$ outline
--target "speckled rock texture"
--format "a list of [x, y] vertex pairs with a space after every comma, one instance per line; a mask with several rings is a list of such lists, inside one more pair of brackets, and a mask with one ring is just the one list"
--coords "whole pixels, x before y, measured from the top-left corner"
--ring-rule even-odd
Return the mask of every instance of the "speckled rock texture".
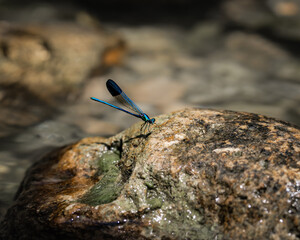
[[140, 132], [141, 122], [121, 133], [108, 139], [97, 137], [84, 139], [72, 145], [57, 150], [47, 155], [29, 169], [17, 194], [14, 205], [9, 209], [1, 226], [1, 239], [101, 239], [296, 239], [300, 237], [300, 130], [293, 125], [260, 115], [228, 111], [201, 109], [186, 109], [157, 117], [155, 125], [147, 132]]

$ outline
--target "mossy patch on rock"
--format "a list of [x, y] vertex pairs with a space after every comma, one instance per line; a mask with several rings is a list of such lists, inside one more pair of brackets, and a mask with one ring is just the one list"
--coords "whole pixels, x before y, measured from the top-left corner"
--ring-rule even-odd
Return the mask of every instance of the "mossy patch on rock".
[[116, 199], [119, 195], [122, 188], [123, 184], [121, 180], [121, 171], [117, 165], [120, 160], [120, 153], [116, 150], [109, 150], [102, 154], [97, 162], [99, 168], [97, 174], [100, 175], [100, 180], [86, 193], [84, 195], [79, 201], [79, 202], [94, 206], [111, 202]]

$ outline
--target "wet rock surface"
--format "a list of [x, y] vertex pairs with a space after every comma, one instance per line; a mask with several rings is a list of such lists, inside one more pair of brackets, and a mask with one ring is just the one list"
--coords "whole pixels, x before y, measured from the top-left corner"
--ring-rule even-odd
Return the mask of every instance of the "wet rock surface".
[[187, 109], [156, 117], [156, 123], [148, 133], [140, 131], [140, 123], [111, 138], [86, 138], [76, 143], [52, 152], [31, 167], [28, 171], [17, 194], [14, 205], [9, 209], [1, 226], [1, 236], [5, 239], [56, 239], [60, 237], [67, 239], [239, 239], [296, 239], [300, 237], [299, 221], [300, 201], [299, 191], [300, 129], [290, 124], [260, 115], [237, 112], [202, 109]]

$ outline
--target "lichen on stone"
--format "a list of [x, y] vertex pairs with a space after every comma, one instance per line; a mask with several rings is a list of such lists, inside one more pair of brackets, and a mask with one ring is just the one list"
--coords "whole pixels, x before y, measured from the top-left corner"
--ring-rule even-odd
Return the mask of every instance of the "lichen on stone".
[[102, 204], [109, 203], [116, 199], [118, 197], [123, 185], [121, 178], [121, 171], [118, 166], [120, 159], [120, 153], [116, 150], [112, 149], [103, 153], [97, 161], [97, 164], [99, 168], [96, 174], [100, 176], [100, 180], [87, 192], [83, 196], [79, 201], [79, 202], [94, 206]]

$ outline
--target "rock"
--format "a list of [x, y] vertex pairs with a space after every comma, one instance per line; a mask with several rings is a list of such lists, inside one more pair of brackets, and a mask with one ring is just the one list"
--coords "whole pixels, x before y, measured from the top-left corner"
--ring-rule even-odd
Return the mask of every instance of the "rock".
[[279, 46], [268, 40], [258, 35], [252, 34], [246, 34], [242, 32], [234, 32], [225, 37], [225, 45], [227, 50], [231, 56], [231, 58], [244, 65], [248, 67], [257, 71], [273, 73], [278, 71], [276, 69], [280, 68], [280, 69], [284, 66], [292, 64], [295, 62], [288, 52], [283, 49]]
[[227, 0], [222, 3], [223, 7], [222, 8], [224, 12], [226, 17], [235, 23], [239, 25], [245, 26], [249, 28], [258, 29], [267, 26], [271, 23], [274, 22], [275, 18], [267, 8], [265, 1], [253, 0]]
[[[15, 24], [1, 23], [0, 28], [0, 80], [0, 111], [5, 113], [0, 116], [0, 136], [5, 136], [12, 131], [14, 127], [22, 127], [31, 125], [50, 117], [63, 103], [74, 101], [80, 92], [88, 76], [95, 73], [95, 71], [99, 72], [99, 67], [103, 71], [107, 67], [117, 64], [121, 61], [125, 43], [118, 37], [111, 33], [105, 32], [98, 29], [63, 22], [51, 24]], [[11, 130], [6, 128], [12, 126]]]
[[158, 117], [148, 133], [140, 132], [141, 122], [117, 135], [107, 139], [98, 137], [86, 138], [74, 144], [54, 151], [32, 166], [28, 171], [18, 191], [14, 205], [9, 209], [1, 225], [0, 231], [2, 239], [140, 239], [295, 239], [300, 237], [300, 198], [299, 194], [300, 129], [288, 123], [259, 115], [248, 113], [199, 109], [187, 109]]
[[[281, 39], [280, 43], [286, 48], [291, 49], [292, 52], [298, 51], [297, 48], [300, 37], [300, 2], [297, 0], [291, 0], [287, 1], [283, 0], [271, 0], [267, 1], [253, 0], [227, 0], [222, 2], [222, 9], [225, 17], [234, 25], [254, 30], [263, 30], [264, 34], [271, 34], [273, 40], [277, 41]], [[287, 41], [285, 44], [283, 40]]]
[[24, 25], [2, 24], [1, 29], [0, 36], [2, 51], [0, 55], [1, 65], [0, 64], [1, 85], [7, 85], [16, 84], [26, 87], [29, 91], [43, 99], [53, 103], [57, 103], [59, 99], [67, 99], [73, 92], [81, 88], [75, 86], [82, 85], [85, 79], [94, 67], [100, 63], [100, 55], [104, 52], [108, 35], [95, 29], [86, 28], [75, 24], [69, 24], [61, 22], [60, 24], [32, 24]]
[[192, 55], [207, 55], [211, 54], [215, 51], [219, 51], [220, 49], [220, 40], [223, 39], [222, 35], [222, 31], [224, 31], [224, 29], [223, 25], [217, 22], [210, 21], [206, 22], [201, 21], [201, 22], [195, 25], [188, 33], [186, 38], [186, 45], [187, 49], [191, 52]]

